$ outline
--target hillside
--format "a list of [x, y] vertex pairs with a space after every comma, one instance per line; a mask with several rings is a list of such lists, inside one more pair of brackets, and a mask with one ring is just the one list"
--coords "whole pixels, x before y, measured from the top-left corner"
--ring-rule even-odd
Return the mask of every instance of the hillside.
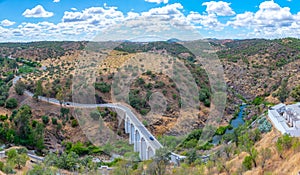
[[[188, 157], [179, 168], [169, 167], [167, 173], [172, 174], [192, 174], [195, 169], [204, 172], [232, 174], [232, 173], [259, 174], [268, 173], [281, 174], [296, 173], [300, 167], [295, 163], [299, 161], [299, 154], [298, 145], [285, 149], [280, 156], [276, 146], [280, 134], [274, 129], [270, 132], [258, 129], [261, 124], [250, 126], [251, 122], [261, 119], [263, 114], [269, 106], [281, 102], [292, 103], [300, 99], [299, 87], [300, 79], [300, 39], [286, 38], [273, 40], [259, 39], [235, 40], [221, 40], [209, 39], [205, 41], [211, 50], [203, 50], [203, 55], [210, 53], [217, 55], [223, 65], [226, 84], [227, 100], [224, 114], [218, 121], [216, 135], [221, 135], [221, 144], [212, 145], [211, 141], [203, 144], [198, 142], [210, 112], [215, 106], [211, 105], [212, 95], [210, 82], [204, 67], [195, 57], [193, 53], [183, 46], [183, 41], [155, 42], [94, 43], [80, 42], [46, 42], [20, 43], [0, 43], [1, 83], [0, 105], [1, 125], [5, 126], [1, 138], [5, 143], [14, 143], [24, 145], [31, 149], [38, 149], [41, 154], [47, 154], [49, 150], [70, 153], [72, 149], [80, 156], [92, 155], [103, 160], [116, 153], [122, 155], [130, 156], [134, 159], [132, 147], [127, 144], [128, 136], [124, 131], [124, 123], [114, 110], [103, 108], [99, 108], [89, 113], [81, 114], [94, 119], [84, 123], [75, 116], [78, 111], [67, 106], [50, 105], [27, 97], [18, 92], [26, 89], [36, 94], [51, 98], [55, 98], [62, 102], [74, 100], [72, 87], [76, 86], [83, 87], [90, 85], [95, 88], [95, 102], [100, 103], [126, 101], [137, 114], [141, 122], [166, 146], [180, 154]], [[171, 76], [166, 70], [173, 66], [175, 58], [179, 60], [182, 66], [188, 69], [197, 87], [190, 94], [198, 94], [192, 97], [179, 93], [182, 89], [177, 84], [182, 69], [175, 71], [176, 76]], [[30, 116], [27, 124], [30, 131], [27, 136], [20, 140], [14, 140], [4, 132], [22, 128], [15, 124], [18, 120], [13, 117], [18, 113], [18, 109], [25, 104], [30, 105]], [[102, 143], [93, 147], [89, 141], [90, 136], [98, 133], [98, 126], [101, 122], [112, 133], [118, 137], [113, 144], [106, 143], [109, 139], [109, 133], [103, 133]], [[179, 111], [184, 98], [192, 98], [196, 101], [196, 110], [192, 113]], [[242, 117], [245, 122], [243, 126], [232, 129], [231, 121], [237, 117], [242, 103], [248, 103]], [[258, 164], [263, 163], [260, 156], [263, 152], [262, 148], [269, 148], [272, 154], [265, 163], [263, 168], [259, 166], [255, 167], [251, 160], [256, 159]], [[42, 126], [43, 145], [36, 145], [30, 140], [37, 130], [36, 126]], [[138, 166], [131, 172], [138, 174], [141, 166], [149, 167], [154, 166], [153, 162], [129, 163], [133, 166]], [[80, 84], [73, 83], [81, 68], [88, 71], [83, 73], [86, 79]], [[118, 85], [127, 82], [127, 78], [131, 79], [128, 88], [128, 100], [123, 95], [124, 91]], [[11, 88], [13, 75], [21, 75], [22, 79], [17, 85], [19, 89]], [[199, 156], [208, 154], [217, 155], [204, 164]], [[87, 130], [93, 134], [83, 133], [80, 125], [91, 125]], [[258, 155], [248, 159], [247, 166], [243, 163], [248, 155], [254, 153]], [[117, 45], [113, 50], [105, 49], [107, 45]], [[113, 164], [118, 168], [123, 169], [122, 162]], [[252, 144], [248, 147], [238, 146], [248, 142]], [[231, 128], [233, 133], [224, 134], [226, 130]], [[13, 133], [15, 138], [20, 138], [19, 133]], [[298, 139], [294, 139], [291, 144], [298, 144]], [[89, 75], [89, 71], [94, 71], [95, 75]], [[160, 67], [159, 71], [154, 71], [156, 67]], [[223, 151], [230, 148], [230, 153]], [[104, 47], [97, 48], [98, 43]], [[254, 148], [257, 152], [252, 152]]]

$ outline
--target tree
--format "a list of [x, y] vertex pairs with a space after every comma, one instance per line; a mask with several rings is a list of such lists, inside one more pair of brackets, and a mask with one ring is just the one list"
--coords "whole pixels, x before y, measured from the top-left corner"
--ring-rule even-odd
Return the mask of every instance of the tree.
[[160, 175], [164, 175], [165, 173], [166, 167], [169, 163], [170, 159], [170, 154], [171, 154], [168, 148], [164, 147], [157, 150], [156, 149], [156, 153], [153, 159], [153, 162], [148, 166], [150, 166], [149, 168], [151, 172], [150, 174]]
[[95, 110], [90, 113], [90, 117], [94, 120], [100, 120], [98, 119], [102, 116], [101, 115], [97, 110]]
[[252, 158], [250, 156], [246, 156], [243, 161], [242, 163], [243, 167], [247, 170], [251, 170], [252, 168]]
[[56, 95], [56, 99], [59, 101], [61, 106], [62, 106], [64, 99], [63, 90], [61, 89], [60, 88]]
[[29, 175], [50, 175], [57, 174], [57, 170], [55, 168], [51, 168], [47, 167], [43, 164], [36, 164], [38, 165], [33, 165], [33, 168], [29, 170], [26, 174]]
[[30, 121], [29, 121], [32, 116], [31, 115], [31, 108], [27, 105], [23, 105], [18, 111], [18, 112], [14, 118], [14, 121], [16, 128], [17, 135], [19, 136], [20, 140], [28, 140], [28, 137], [31, 132]]
[[12, 149], [8, 151], [7, 154], [8, 158], [8, 162], [9, 162], [17, 166], [18, 169], [21, 169], [21, 167], [25, 166], [25, 165], [27, 161], [28, 160], [29, 160], [28, 156], [24, 153], [20, 154], [17, 153], [16, 149]]
[[291, 148], [292, 146], [292, 137], [286, 134], [282, 135], [284, 136], [279, 137], [276, 143], [276, 148], [278, 152], [281, 159], [283, 159], [283, 154], [284, 150], [287, 150]]
[[16, 158], [14, 160], [15, 164], [16, 164], [18, 169], [21, 169], [22, 166], [23, 168], [26, 164], [27, 160], [29, 160], [29, 157], [27, 155], [23, 153], [24, 154], [18, 154]]
[[281, 86], [278, 93], [279, 99], [281, 102], [285, 102], [285, 101], [289, 94], [289, 92], [287, 88], [288, 78], [284, 78], [281, 82]]
[[19, 81], [15, 84], [14, 88], [15, 90], [15, 92], [19, 95], [23, 95], [26, 87], [27, 86], [23, 83], [25, 82]]
[[49, 103], [49, 99], [51, 96], [51, 85], [49, 81], [49, 79], [45, 85], [45, 92], [44, 92], [48, 100]]
[[226, 159], [229, 160], [230, 159], [232, 150], [233, 150], [232, 145], [225, 145], [223, 150], [226, 156]]
[[261, 165], [262, 169], [264, 169], [265, 163], [267, 160], [271, 158], [271, 150], [268, 148], [262, 148], [260, 152], [261, 161]]
[[7, 154], [6, 152], [8, 159], [9, 160], [10, 160], [14, 159], [17, 155], [18, 154], [16, 149], [9, 149], [11, 150], [7, 151]]
[[190, 164], [194, 162], [197, 158], [197, 154], [195, 149], [191, 149], [193, 150], [189, 151], [187, 158], [188, 164]]
[[64, 117], [68, 115], [70, 111], [68, 108], [61, 108], [60, 110], [62, 118], [63, 117]]
[[76, 166], [78, 162], [79, 157], [76, 153], [72, 152], [68, 153], [64, 152], [59, 158], [56, 165], [57, 166], [60, 168], [73, 171], [77, 169], [77, 166]]
[[283, 159], [283, 154], [282, 156], [283, 152], [283, 147], [282, 143], [277, 141], [276, 144], [276, 149], [278, 153], [280, 158]]
[[241, 145], [242, 149], [246, 151], [249, 155], [254, 165], [254, 167], [257, 167], [257, 164], [256, 159], [258, 154], [257, 150], [252, 146], [254, 146], [254, 142], [250, 139], [249, 134], [248, 132], [244, 134], [245, 135], [240, 136], [240, 140], [242, 144]]
[[35, 94], [34, 92], [33, 98], [35, 98], [38, 102], [38, 97], [43, 95], [43, 90], [42, 81], [40, 80], [38, 81], [37, 81], [35, 89]]
[[297, 86], [292, 90], [291, 95], [295, 100], [296, 101], [300, 101], [300, 85]]
[[5, 106], [7, 107], [5, 108], [9, 108], [12, 109], [17, 107], [18, 105], [18, 101], [14, 98], [9, 98], [6, 102]]
[[52, 166], [55, 166], [57, 164], [58, 160], [58, 158], [56, 154], [52, 153], [49, 154], [45, 157], [44, 162], [45, 166], [50, 166], [48, 167]]
[[33, 145], [38, 149], [36, 150], [41, 151], [44, 147], [44, 128], [43, 124], [42, 124], [38, 122], [37, 123], [36, 125], [33, 129], [29, 137], [29, 140], [32, 141], [31, 145]]

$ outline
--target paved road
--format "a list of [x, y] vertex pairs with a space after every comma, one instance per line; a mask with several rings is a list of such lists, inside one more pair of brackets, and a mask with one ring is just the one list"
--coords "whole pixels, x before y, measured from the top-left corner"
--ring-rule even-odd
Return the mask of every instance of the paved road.
[[[149, 140], [148, 141], [154, 149], [158, 149], [163, 147], [158, 141], [148, 130], [138, 119], [131, 110], [127, 107], [123, 105], [119, 104], [112, 103], [102, 104], [85, 104], [70, 102], [64, 102], [63, 104], [67, 106], [67, 107], [84, 108], [90, 108], [105, 107], [119, 109], [125, 112], [130, 119], [134, 124], [136, 126], [137, 126], [141, 133], [139, 133], [145, 137], [145, 140]], [[56, 105], [60, 105], [61, 104], [60, 101], [54, 98], [49, 98], [41, 96], [40, 96], [37, 98], [41, 101], [42, 101]], [[28, 96], [33, 97], [34, 94], [31, 92], [27, 90], [25, 90], [24, 94]], [[15, 84], [20, 80], [21, 76], [16, 76], [13, 80], [13, 84]], [[150, 137], [154, 138], [154, 140], [150, 140]]]
[[[145, 138], [151, 145], [155, 150], [159, 149], [163, 147], [159, 142], [138, 119], [131, 110], [131, 109], [121, 104], [110, 103], [104, 104], [85, 104], [70, 102], [64, 102], [64, 103], [67, 107], [82, 108], [90, 108], [105, 107], [119, 109], [125, 112], [130, 119], [134, 124], [139, 129], [141, 133], [139, 133], [145, 137]], [[37, 98], [41, 101], [42, 101], [56, 105], [61, 105], [60, 101], [54, 98], [49, 98], [41, 96]], [[184, 159], [185, 157], [172, 152], [171, 151], [171, 155], [179, 159]], [[13, 80], [13, 85], [17, 83], [21, 78], [21, 76], [16, 76]], [[24, 94], [33, 97], [33, 93], [27, 90], [25, 90]], [[150, 137], [154, 138], [154, 140], [150, 140]]]

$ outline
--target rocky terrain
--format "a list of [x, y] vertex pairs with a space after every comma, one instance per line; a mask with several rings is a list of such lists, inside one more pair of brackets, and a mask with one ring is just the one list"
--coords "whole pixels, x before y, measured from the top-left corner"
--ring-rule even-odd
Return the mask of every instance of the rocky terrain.
[[[146, 52], [150, 53], [169, 54], [182, 60], [192, 73], [200, 90], [198, 97], [200, 101], [198, 105], [199, 110], [195, 119], [185, 120], [184, 113], [179, 114], [180, 93], [171, 78], [161, 73], [149, 70], [152, 68], [141, 68], [142, 74], [135, 78], [130, 87], [129, 103], [140, 115], [143, 122], [155, 135], [161, 135], [165, 134], [172, 135], [182, 132], [184, 128], [177, 127], [176, 123], [182, 120], [189, 121], [188, 125], [189, 129], [184, 132], [185, 134], [194, 129], [201, 128], [205, 125], [210, 108], [210, 93], [208, 78], [201, 64], [195, 61], [194, 55], [180, 44], [176, 43], [161, 42], [153, 43], [123, 43], [113, 50], [107, 50], [95, 51], [83, 48], [88, 44], [84, 42], [35, 42], [37, 43], [12, 44], [1, 44], [1, 53], [3, 57], [24, 58], [33, 61], [37, 61], [46, 69], [39, 69], [23, 75], [23, 79], [28, 89], [34, 92], [37, 81], [41, 80], [44, 88], [43, 95], [55, 98], [59, 94], [63, 94], [63, 100], [68, 101], [72, 101], [72, 93], [71, 89], [73, 76], [81, 58], [85, 59], [93, 57], [97, 58], [100, 55], [106, 55], [96, 67], [98, 70], [96, 73], [96, 100], [98, 103], [111, 102], [113, 98], [111, 91], [115, 74], [120, 70], [120, 66], [125, 64], [140, 53]], [[220, 124], [226, 126], [237, 110], [237, 106], [244, 102], [250, 104], [255, 98], [259, 98], [268, 103], [277, 103], [280, 101], [292, 102], [294, 100], [289, 94], [299, 82], [299, 76], [298, 74], [300, 61], [299, 56], [299, 40], [291, 38], [286, 39], [268, 40], [263, 39], [243, 40], [206, 40], [210, 45], [212, 50], [216, 50], [217, 55], [222, 62], [227, 86], [227, 102], [224, 116]], [[149, 98], [156, 93], [163, 94], [168, 104], [163, 114], [156, 114], [151, 117], [146, 117], [150, 111], [150, 103]], [[265, 103], [258, 106], [251, 106], [247, 107], [248, 119], [257, 115], [265, 109]], [[106, 120], [116, 132], [118, 129], [117, 120]], [[128, 67], [129, 72], [132, 69]], [[182, 116], [181, 120], [177, 119]], [[144, 66], [140, 62], [140, 66]]]

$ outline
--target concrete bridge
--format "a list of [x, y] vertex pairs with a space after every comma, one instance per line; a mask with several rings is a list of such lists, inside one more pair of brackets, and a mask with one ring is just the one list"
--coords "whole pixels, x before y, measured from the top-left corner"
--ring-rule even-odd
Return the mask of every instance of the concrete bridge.
[[[148, 160], [152, 158], [155, 154], [157, 150], [163, 147], [155, 137], [148, 130], [139, 120], [131, 110], [131, 109], [123, 105], [119, 104], [110, 103], [104, 104], [85, 104], [69, 102], [64, 102], [63, 104], [68, 107], [81, 108], [91, 108], [104, 107], [117, 109], [122, 110], [125, 114], [124, 119], [125, 129], [125, 133], [129, 134], [129, 143], [134, 145], [134, 152], [139, 152], [139, 156], [141, 160]], [[61, 103], [60, 101], [54, 98], [50, 98], [39, 96], [38, 99], [42, 101], [56, 105], [60, 105]], [[171, 156], [170, 158], [173, 163], [179, 164], [180, 160], [184, 159], [186, 157], [171, 152]], [[27, 90], [23, 94], [33, 97], [33, 93]], [[22, 77], [16, 76], [13, 80], [13, 85]]]

